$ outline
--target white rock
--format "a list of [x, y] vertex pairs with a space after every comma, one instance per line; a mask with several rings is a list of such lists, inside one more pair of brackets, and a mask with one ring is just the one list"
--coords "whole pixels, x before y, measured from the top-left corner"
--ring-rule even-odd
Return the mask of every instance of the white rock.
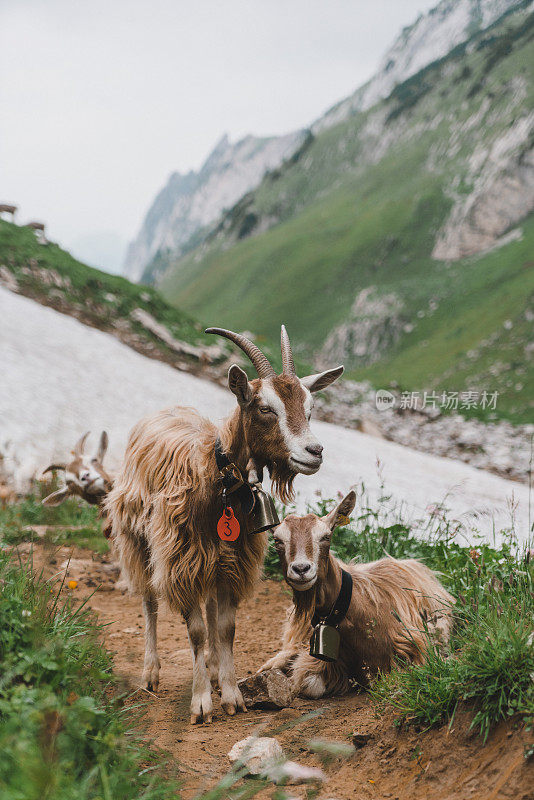
[[249, 773], [254, 775], [267, 774], [270, 770], [275, 768], [284, 758], [284, 754], [280, 745], [276, 739], [272, 737], [258, 737], [250, 736], [235, 743], [228, 754], [228, 758], [232, 763], [241, 762], [245, 765]]

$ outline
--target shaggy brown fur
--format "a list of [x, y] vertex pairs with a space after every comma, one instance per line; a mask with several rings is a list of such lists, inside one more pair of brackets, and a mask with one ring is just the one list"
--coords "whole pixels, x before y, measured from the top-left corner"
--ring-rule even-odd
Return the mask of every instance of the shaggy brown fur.
[[[330, 533], [336, 525], [339, 515], [351, 513], [355, 497], [353, 492], [329, 515], [321, 519], [313, 515], [302, 517], [289, 516], [274, 533], [285, 578], [293, 588], [293, 605], [284, 629], [282, 650], [260, 669], [278, 668], [290, 669], [296, 692], [312, 697], [347, 693], [351, 679], [364, 686], [380, 671], [389, 671], [399, 659], [420, 664], [432, 640], [442, 643], [448, 642], [452, 621], [451, 609], [454, 600], [428, 568], [416, 560], [399, 560], [389, 557], [366, 564], [343, 563], [329, 552]], [[340, 590], [342, 569], [349, 571], [353, 578], [352, 600], [346, 616], [339, 626], [341, 640], [339, 659], [333, 663], [319, 661], [303, 651], [312, 633], [311, 619], [315, 610], [326, 617], [332, 608]], [[301, 571], [306, 563], [306, 556], [310, 561], [310, 575], [316, 570], [316, 580], [310, 588], [300, 592], [291, 567], [295, 562]]]
[[143, 420], [134, 427], [129, 440], [122, 469], [108, 498], [107, 509], [114, 541], [133, 590], [141, 595], [150, 594], [166, 599], [170, 607], [187, 617], [199, 599], [206, 599], [222, 579], [235, 599], [245, 598], [252, 589], [259, 575], [266, 543], [266, 534], [247, 536], [247, 519], [241, 512], [239, 502], [232, 505], [243, 532], [236, 543], [222, 543], [217, 534], [217, 522], [222, 512], [222, 486], [215, 459], [215, 441], [220, 434], [224, 450], [244, 473], [249, 457], [241, 429], [238, 409], [221, 430], [192, 409], [173, 408]]

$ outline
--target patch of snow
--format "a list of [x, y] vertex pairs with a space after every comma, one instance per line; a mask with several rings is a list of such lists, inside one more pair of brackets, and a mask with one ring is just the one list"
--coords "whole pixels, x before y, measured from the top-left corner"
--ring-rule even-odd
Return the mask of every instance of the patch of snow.
[[[111, 471], [118, 466], [130, 429], [142, 416], [172, 405], [189, 405], [216, 421], [234, 409], [234, 399], [230, 391], [140, 355], [111, 336], [0, 287], [0, 362], [3, 366], [0, 387], [0, 451], [20, 490], [54, 458], [63, 458], [83, 432], [92, 429], [94, 438], [105, 428], [111, 437], [107, 463]], [[425, 515], [429, 506], [443, 501], [454, 518], [465, 521], [475, 513], [474, 527], [491, 540], [494, 523], [497, 530], [509, 526], [512, 497], [514, 502], [517, 536], [528, 541], [528, 488], [455, 461], [420, 453], [398, 444], [334, 425], [315, 421], [313, 426], [325, 448], [325, 461], [319, 473], [312, 477], [298, 476], [295, 483], [299, 510], [316, 501], [318, 490], [326, 497], [335, 497], [338, 491], [346, 492], [351, 485], [364, 481], [372, 504], [382, 495], [382, 478], [376, 466], [379, 460], [387, 493], [415, 519]]]

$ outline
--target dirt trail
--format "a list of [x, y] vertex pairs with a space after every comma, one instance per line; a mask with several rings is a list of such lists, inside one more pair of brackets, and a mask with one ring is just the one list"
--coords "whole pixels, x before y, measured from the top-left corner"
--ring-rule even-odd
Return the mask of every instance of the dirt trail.
[[[189, 722], [192, 670], [185, 624], [163, 607], [159, 621], [159, 649], [161, 664], [160, 689], [155, 697], [139, 688], [142, 698], [149, 701], [146, 718], [147, 736], [171, 755], [182, 775], [186, 800], [214, 784], [229, 768], [227, 753], [235, 742], [259, 729], [268, 736], [287, 723], [298, 723], [275, 733], [288, 757], [311, 766], [321, 766], [319, 759], [306, 746], [313, 737], [349, 742], [353, 732], [372, 734], [368, 743], [347, 760], [336, 760], [324, 768], [329, 778], [318, 797], [352, 800], [383, 798], [403, 800], [505, 800], [532, 800], [534, 796], [534, 766], [523, 758], [524, 745], [533, 739], [523, 728], [507, 723], [497, 727], [484, 747], [479, 737], [468, 732], [469, 715], [460, 712], [451, 731], [444, 728], [417, 734], [413, 729], [398, 730], [391, 717], [375, 718], [365, 693], [318, 701], [295, 700], [292, 707], [278, 712], [253, 711], [231, 718], [226, 716], [215, 698], [213, 725], [191, 726]], [[105, 642], [114, 657], [115, 671], [124, 678], [130, 688], [139, 687], [143, 660], [143, 620], [139, 601], [116, 589], [109, 557], [64, 547], [52, 551], [36, 544], [33, 561], [49, 575], [62, 572], [65, 560], [72, 556], [67, 578], [79, 581], [73, 595], [81, 599], [94, 592], [88, 603], [105, 625]], [[290, 597], [284, 584], [265, 580], [254, 597], [242, 606], [238, 614], [235, 649], [237, 675], [244, 678], [277, 651], [282, 622]], [[293, 798], [307, 797], [302, 786], [287, 788]], [[299, 718], [315, 710], [318, 716], [298, 722]], [[271, 797], [272, 790], [259, 796]]]

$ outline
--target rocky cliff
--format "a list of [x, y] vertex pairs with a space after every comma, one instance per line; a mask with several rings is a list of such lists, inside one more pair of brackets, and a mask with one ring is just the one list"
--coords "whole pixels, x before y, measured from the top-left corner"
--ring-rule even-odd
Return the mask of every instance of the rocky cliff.
[[375, 75], [365, 84], [348, 97], [335, 105], [315, 122], [312, 129], [315, 133], [345, 120], [355, 113], [369, 109], [379, 101], [387, 97], [397, 85], [402, 83], [431, 63], [447, 55], [458, 45], [470, 38], [474, 33], [487, 27], [508, 11], [520, 5], [522, 0], [443, 0], [437, 6], [418, 18], [414, 24], [403, 29], [393, 44], [385, 53]]
[[217, 219], [224, 210], [233, 206], [239, 198], [258, 184], [267, 170], [277, 167], [296, 150], [303, 137], [303, 132], [298, 131], [285, 136], [264, 138], [249, 136], [235, 143], [231, 143], [227, 136], [223, 136], [198, 172], [192, 171], [186, 174], [173, 173], [150, 207], [138, 236], [129, 246], [124, 265], [124, 275], [135, 282], [144, 277], [147, 282], [153, 282], [166, 263], [166, 254], [171, 253], [177, 258], [185, 251], [194, 236]]

